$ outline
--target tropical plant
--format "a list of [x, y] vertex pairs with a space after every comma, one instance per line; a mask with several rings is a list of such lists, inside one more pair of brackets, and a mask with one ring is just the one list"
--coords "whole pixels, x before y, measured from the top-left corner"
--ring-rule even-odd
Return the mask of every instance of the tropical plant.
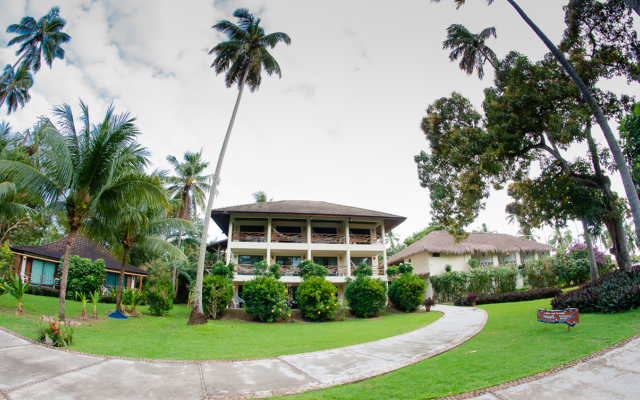
[[144, 293], [134, 288], [127, 288], [122, 293], [122, 303], [125, 307], [125, 311], [132, 314], [136, 314], [136, 308], [145, 302], [146, 298]]
[[409, 273], [403, 273], [399, 278], [394, 280], [389, 287], [389, 298], [396, 307], [406, 312], [410, 312], [416, 310], [423, 302], [427, 285], [426, 281], [421, 277], [413, 274]]
[[22, 108], [30, 99], [29, 90], [33, 84], [33, 79], [31, 73], [25, 68], [21, 68], [16, 71], [9, 65], [7, 65], [0, 79], [0, 108], [5, 102], [7, 105], [7, 114], [9, 115], [17, 110], [19, 104]]
[[97, 310], [97, 305], [99, 302], [101, 297], [100, 293], [101, 293], [100, 289], [98, 289], [93, 292], [90, 293], [90, 301], [93, 305], [93, 317], [94, 319], [98, 319]]
[[[558, 62], [576, 85], [586, 103], [590, 106], [592, 114], [602, 130], [604, 134], [622, 179], [625, 190], [631, 209], [638, 239], [640, 242], [640, 200], [627, 164], [616, 137], [610, 127], [606, 116], [598, 102], [592, 93], [593, 88], [589, 88], [578, 73], [564, 55], [526, 14], [514, 0], [506, 0], [545, 44]], [[580, 28], [576, 29], [576, 25], [581, 25], [577, 22], [581, 14], [579, 8], [588, 5], [583, 1], [571, 3], [568, 11], [573, 17], [568, 18], [572, 23], [575, 32], [574, 36], [580, 36]], [[637, 13], [639, 8], [636, 0], [624, 0], [629, 5], [633, 5]], [[610, 56], [616, 46], [610, 46], [604, 54]], [[458, 8], [464, 4], [466, 0], [454, 0]], [[593, 38], [596, 34], [590, 31], [582, 36]], [[495, 0], [487, 0], [488, 5], [492, 4]], [[604, 75], [610, 74], [607, 70]], [[431, 0], [437, 2], [442, 0]]]
[[298, 265], [298, 275], [304, 280], [313, 277], [321, 277], [323, 278], [328, 275], [328, 271], [326, 267], [316, 264], [311, 260], [302, 260]]
[[495, 27], [486, 28], [478, 34], [474, 34], [467, 30], [467, 28], [459, 24], [452, 24], [447, 29], [447, 38], [443, 43], [443, 49], [453, 49], [449, 56], [450, 60], [454, 61], [461, 57], [459, 67], [469, 75], [471, 75], [475, 69], [480, 80], [484, 77], [484, 73], [483, 66], [487, 60], [495, 69], [496, 55], [484, 42], [492, 36], [497, 37]]
[[100, 206], [107, 204], [113, 209], [125, 209], [125, 194], [142, 202], [167, 202], [164, 190], [151, 182], [141, 170], [147, 163], [147, 151], [136, 143], [137, 129], [128, 114], [115, 115], [113, 107], [109, 107], [103, 120], [94, 125], [90, 123], [88, 107], [81, 101], [82, 125], [76, 126], [71, 108], [65, 104], [54, 108], [54, 114], [58, 118], [60, 129], [47, 119], [39, 152], [34, 155], [42, 170], [18, 161], [0, 160], [0, 173], [7, 181], [19, 184], [29, 193], [42, 198], [45, 203], [51, 203], [56, 210], [64, 212], [68, 233], [61, 278], [59, 319], [63, 321], [70, 252], [74, 242], [87, 218], [95, 213]]
[[[175, 199], [179, 199], [181, 203], [175, 217], [187, 220], [193, 215], [193, 219], [197, 221], [197, 208], [204, 209], [206, 193], [211, 189], [211, 175], [205, 175], [204, 170], [209, 166], [209, 162], [202, 160], [202, 149], [199, 153], [186, 152], [183, 156], [183, 162], [178, 161], [175, 157], [171, 155], [167, 156], [167, 160], [171, 165], [174, 171], [175, 175], [166, 177], [165, 180], [168, 185], [167, 189], [170, 195]], [[174, 259], [173, 266], [173, 285], [177, 291], [177, 260]], [[181, 248], [183, 232], [183, 228], [180, 228], [178, 236], [177, 248]]]
[[173, 308], [173, 304], [172, 297], [173, 290], [169, 285], [168, 287], [159, 285], [154, 287], [149, 288], [146, 292], [146, 297], [150, 312], [155, 315], [160, 316], [166, 315]]
[[291, 315], [291, 311], [287, 304], [287, 290], [285, 284], [272, 276], [265, 275], [261, 276], [257, 276], [253, 279], [245, 283], [243, 290], [243, 299], [245, 302], [245, 311], [254, 315], [261, 321], [273, 322], [280, 318], [285, 320]]
[[66, 327], [58, 321], [47, 321], [42, 318], [36, 323], [36, 341], [45, 342], [48, 337], [54, 347], [67, 347], [71, 345], [73, 341], [74, 333], [73, 328]]
[[269, 198], [266, 192], [262, 191], [257, 191], [259, 192], [254, 192], [252, 195], [256, 203], [270, 202], [273, 201], [273, 198]]
[[16, 257], [10, 248], [8, 243], [6, 242], [0, 246], [0, 277], [4, 277], [11, 271], [12, 267], [16, 262]]
[[4, 291], [14, 297], [18, 301], [17, 308], [17, 312], [16, 314], [21, 316], [24, 314], [23, 303], [23, 298], [29, 287], [29, 283], [24, 283], [20, 276], [17, 274], [11, 276], [7, 279], [3, 285]]
[[79, 297], [83, 307], [82, 312], [82, 318], [83, 320], [87, 320], [87, 310], [86, 306], [88, 302], [88, 299], [85, 293], [79, 292], [75, 292], [75, 295], [76, 301]]
[[204, 308], [208, 316], [209, 315], [215, 320], [218, 316], [223, 314], [230, 301], [234, 294], [233, 283], [226, 273], [218, 274], [211, 273], [205, 276], [203, 286], [203, 294]]
[[379, 314], [386, 304], [387, 283], [378, 278], [372, 278], [372, 268], [367, 266], [365, 262], [353, 270], [356, 279], [347, 278], [345, 297], [352, 313], [358, 317], [365, 318], [373, 317]]
[[106, 274], [106, 265], [103, 259], [92, 260], [87, 258], [82, 258], [76, 255], [71, 255], [69, 262], [69, 266], [67, 292], [72, 293], [76, 293], [76, 299], [80, 293], [88, 297], [88, 294], [100, 289], [105, 280]]
[[233, 15], [239, 20], [238, 26], [224, 19], [212, 27], [227, 36], [230, 40], [218, 44], [209, 53], [215, 53], [216, 57], [212, 65], [217, 75], [225, 72], [225, 83], [228, 88], [237, 83], [239, 90], [235, 105], [218, 160], [206, 209], [197, 267], [195, 302], [188, 324], [203, 324], [207, 322], [202, 306], [202, 287], [207, 239], [211, 212], [223, 161], [244, 88], [246, 83], [252, 92], [259, 88], [261, 81], [261, 73], [263, 68], [268, 75], [277, 74], [280, 78], [281, 74], [280, 66], [267, 49], [272, 48], [280, 42], [290, 44], [290, 39], [288, 35], [280, 32], [265, 34], [264, 29], [259, 26], [261, 20], [255, 18], [246, 8], [236, 9]]
[[303, 282], [298, 286], [297, 293], [299, 306], [302, 313], [303, 317], [316, 321], [333, 319], [338, 308], [337, 289], [332, 283], [325, 280], [324, 276], [307, 276]]

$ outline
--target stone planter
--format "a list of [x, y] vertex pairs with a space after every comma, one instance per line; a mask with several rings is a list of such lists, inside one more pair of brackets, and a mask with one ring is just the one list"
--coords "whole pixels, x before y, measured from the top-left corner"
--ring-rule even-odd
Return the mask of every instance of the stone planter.
[[425, 311], [428, 312], [430, 311], [431, 305], [426, 305], [425, 307]]

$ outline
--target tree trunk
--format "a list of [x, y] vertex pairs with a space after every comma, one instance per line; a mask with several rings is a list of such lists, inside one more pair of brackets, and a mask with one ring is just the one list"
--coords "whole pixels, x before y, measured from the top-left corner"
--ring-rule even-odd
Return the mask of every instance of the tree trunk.
[[217, 190], [217, 185], [220, 177], [220, 173], [223, 160], [239, 106], [249, 69], [247, 68], [242, 79], [239, 84], [239, 92], [228, 128], [219, 157], [211, 188], [207, 205], [204, 217], [204, 223], [199, 252], [197, 271], [196, 285], [194, 305], [187, 325], [201, 325], [206, 323], [207, 319], [203, 312], [202, 291], [205, 257], [208, 235], [209, 223], [211, 219], [211, 212]]
[[[177, 259], [174, 258], [173, 267], [173, 271], [174, 299], [177, 295]], [[179, 250], [180, 249], [183, 232], [183, 227], [180, 227], [180, 228], [177, 246]]]
[[59, 315], [59, 320], [63, 322], [65, 321], [65, 302], [67, 283], [68, 274], [71, 252], [73, 244], [78, 233], [78, 228], [72, 225], [67, 238], [67, 242], [65, 246], [65, 250], [63, 263], [62, 270], [60, 278]]
[[121, 264], [121, 268], [119, 278], [117, 294], [116, 299], [116, 309], [122, 312], [122, 305], [121, 305], [123, 285], [124, 275], [126, 262], [130, 248], [130, 247], [125, 246], [122, 260]]
[[599, 277], [599, 273], [596, 262], [594, 252], [592, 241], [589, 233], [587, 224], [583, 219], [582, 221], [585, 241], [587, 246], [589, 262], [590, 262], [590, 275], [591, 281], [596, 281]]
[[615, 256], [618, 267], [623, 270], [629, 270], [631, 266], [631, 262], [628, 250], [628, 247], [626, 235], [621, 219], [610, 216], [604, 217], [604, 222], [611, 238], [612, 246], [610, 252]]
[[[507, 0], [544, 43], [564, 68], [567, 73], [578, 87], [584, 98], [590, 105], [596, 119], [604, 134], [612, 154], [620, 173], [633, 216], [636, 234], [640, 243], [640, 200], [636, 190], [627, 164], [616, 138], [611, 129], [607, 120], [592, 94], [571, 65], [557, 48], [523, 11], [514, 0]], [[636, 0], [624, 0], [627, 4], [639, 2]]]

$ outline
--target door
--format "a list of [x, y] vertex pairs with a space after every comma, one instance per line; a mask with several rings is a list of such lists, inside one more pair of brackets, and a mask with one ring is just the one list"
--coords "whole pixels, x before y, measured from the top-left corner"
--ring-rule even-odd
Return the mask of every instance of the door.
[[44, 270], [44, 261], [40, 260], [33, 259], [32, 262], [31, 275], [31, 279], [30, 283], [34, 284], [38, 284], [38, 285], [42, 283], [43, 274]]

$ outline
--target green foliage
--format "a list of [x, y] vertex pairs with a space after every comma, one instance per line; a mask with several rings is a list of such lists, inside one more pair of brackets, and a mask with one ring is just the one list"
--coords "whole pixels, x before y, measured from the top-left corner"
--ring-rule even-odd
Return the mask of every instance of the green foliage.
[[276, 280], [279, 280], [281, 276], [280, 269], [280, 265], [276, 263], [270, 266], [268, 264], [264, 259], [254, 264], [254, 274], [257, 276], [261, 276], [270, 277]]
[[640, 194], [640, 104], [636, 104], [633, 108], [633, 112], [624, 117], [621, 121], [619, 129], [621, 140], [621, 146], [628, 164], [629, 168], [632, 173], [632, 177], [636, 187], [636, 191]]
[[525, 262], [525, 282], [529, 284], [530, 287], [535, 288], [548, 288], [556, 285], [556, 278], [553, 267], [553, 262], [551, 258], [546, 258], [544, 259], [530, 260]]
[[287, 290], [284, 284], [273, 276], [265, 275], [259, 276], [245, 283], [243, 290], [243, 299], [245, 302], [245, 310], [259, 318], [262, 321], [275, 322], [278, 318], [287, 319], [290, 315], [290, 308], [286, 305], [287, 297]]
[[516, 287], [516, 281], [518, 274], [518, 268], [512, 265], [504, 265], [497, 267], [475, 268], [467, 272], [463, 271], [455, 271], [435, 276], [429, 278], [435, 294], [442, 300], [451, 300], [459, 297], [466, 293], [491, 294], [500, 294], [515, 291]]
[[[436, 222], [432, 222], [424, 229], [420, 231], [415, 232], [408, 237], [404, 240], [404, 246], [401, 248], [403, 249], [409, 246], [427, 235], [433, 231], [440, 230], [445, 230], [442, 224]], [[399, 247], [397, 251], [401, 250]]]
[[410, 271], [404, 273], [397, 279], [395, 279], [389, 287], [389, 297], [395, 306], [404, 311], [409, 312], [413, 311], [419, 307], [423, 302], [427, 284], [424, 279], [414, 274], [413, 276]]
[[326, 320], [333, 319], [338, 308], [337, 289], [333, 284], [325, 280], [323, 276], [315, 276], [311, 275], [306, 277], [297, 290], [299, 306], [304, 317], [313, 320]]
[[209, 274], [225, 277], [233, 281], [235, 265], [231, 262], [226, 266], [223, 261], [219, 261], [214, 263]]
[[388, 266], [387, 271], [387, 275], [390, 276], [398, 275], [400, 272], [398, 268], [398, 266], [394, 265], [392, 266]]
[[522, 290], [513, 292], [500, 294], [486, 295], [479, 296], [475, 295], [471, 295], [465, 296], [455, 299], [454, 305], [459, 306], [471, 306], [472, 301], [476, 301], [476, 305], [486, 304], [515, 302], [536, 300], [555, 297], [562, 293], [561, 288], [546, 288], [542, 289]]
[[[468, 263], [470, 269], [474, 269], [478, 267], [478, 260], [476, 259], [470, 258], [472, 259], [469, 259], [467, 263]], [[446, 272], [450, 272], [451, 271], [451, 267], [450, 265], [446, 265], [450, 268], [447, 271], [445, 267]]]
[[125, 306], [125, 310], [135, 314], [137, 306], [141, 305], [146, 299], [145, 293], [141, 292], [134, 288], [128, 288], [123, 290], [121, 303]]
[[73, 342], [74, 332], [73, 328], [63, 326], [57, 321], [46, 322], [41, 319], [36, 323], [36, 340], [42, 342], [46, 341], [46, 335], [51, 339], [53, 347], [69, 347]]
[[299, 270], [298, 274], [304, 281], [312, 277], [325, 277], [328, 273], [328, 269], [323, 266], [316, 264], [311, 260], [302, 260], [298, 265]]
[[223, 264], [215, 271], [222, 274], [210, 274], [205, 276], [203, 280], [203, 306], [205, 313], [215, 319], [218, 315], [222, 315], [234, 294], [232, 279], [228, 277], [228, 273], [225, 271], [227, 267], [222, 262], [215, 264]]
[[[106, 275], [105, 262], [101, 258], [93, 262], [89, 259], [80, 257], [76, 255], [72, 255], [69, 260], [69, 266], [67, 290], [70, 293], [78, 292], [87, 295], [101, 288], [105, 280]], [[64, 256], [60, 263], [61, 266], [64, 261]]]
[[149, 311], [153, 314], [160, 316], [168, 314], [169, 311], [173, 309], [173, 304], [172, 297], [173, 291], [171, 286], [157, 286], [155, 287], [147, 287], [146, 295], [147, 303], [149, 307]]
[[166, 287], [172, 284], [172, 264], [168, 262], [156, 258], [156, 259], [141, 265], [140, 268], [150, 273], [147, 277], [147, 282], [150, 287]]
[[12, 267], [16, 262], [16, 258], [15, 256], [9, 247], [9, 245], [6, 241], [0, 248], [0, 276], [6, 276], [9, 272]]
[[372, 267], [368, 266], [364, 261], [363, 263], [353, 270], [352, 269], [352, 274], [355, 276], [372, 276], [373, 272]]
[[[363, 264], [355, 270], [362, 272], [357, 274], [355, 280], [347, 277], [347, 282], [345, 294], [350, 310], [357, 316], [363, 318], [368, 318], [378, 315], [385, 306], [386, 302], [387, 283], [378, 278], [375, 279], [365, 273], [367, 272], [366, 264]], [[369, 266], [368, 270], [372, 270]]]
[[431, 284], [435, 295], [441, 300], [452, 300], [466, 292], [468, 276], [465, 272], [459, 271], [453, 271], [444, 274], [431, 276], [428, 278]]

